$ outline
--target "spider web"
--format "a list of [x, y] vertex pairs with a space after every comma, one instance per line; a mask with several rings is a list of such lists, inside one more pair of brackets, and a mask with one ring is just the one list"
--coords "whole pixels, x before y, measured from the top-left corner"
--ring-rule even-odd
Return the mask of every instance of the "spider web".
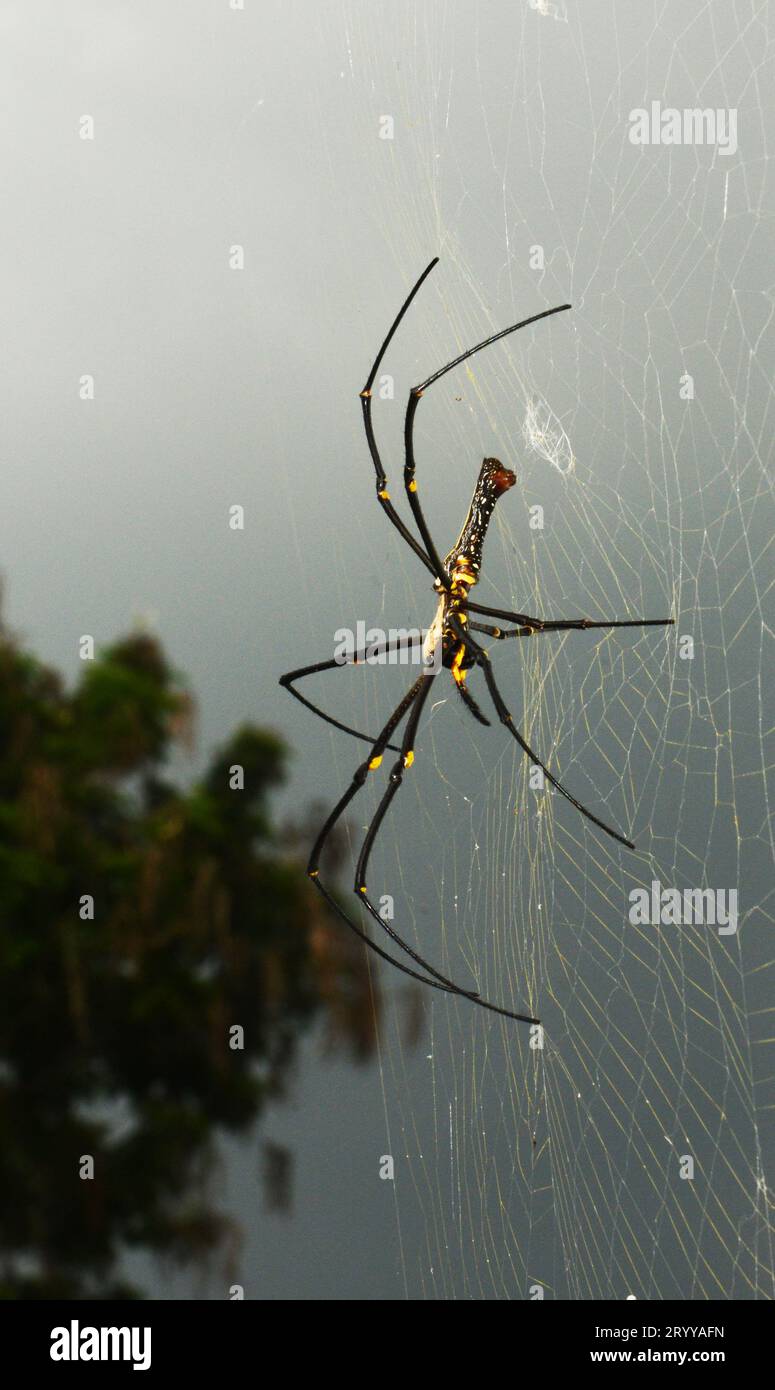
[[[377, 842], [368, 883], [395, 896], [395, 925], [441, 969], [507, 1007], [538, 1013], [547, 1030], [543, 1051], [530, 1050], [527, 1030], [426, 990], [420, 997], [420, 1057], [392, 1018], [380, 1050], [387, 1150], [395, 1156], [399, 1276], [409, 1298], [740, 1299], [773, 1297], [772, 1205], [764, 1159], [772, 1150], [772, 979], [768, 713], [766, 596], [770, 586], [773, 303], [767, 240], [772, 234], [772, 180], [760, 92], [773, 78], [764, 6], [746, 3], [622, 14], [603, 0], [583, 9], [562, 5], [343, 5], [322, 22], [341, 53], [350, 130], [320, 129], [332, 169], [350, 153], [378, 247], [356, 343], [364, 368], [407, 288], [437, 249], [442, 259], [382, 369], [395, 375], [395, 401], [375, 402], [375, 422], [398, 497], [403, 402], [409, 385], [508, 321], [570, 298], [574, 309], [490, 349], [428, 391], [416, 418], [419, 491], [440, 549], [456, 535], [481, 458], [493, 453], [518, 470], [519, 485], [498, 505], [477, 600], [548, 617], [677, 617], [674, 630], [554, 635], [492, 647], [499, 686], [526, 737], [577, 797], [637, 841], [633, 855], [596, 832], [560, 796], [531, 787], [529, 762], [502, 735], [474, 724], [445, 680], [433, 694], [414, 769]], [[340, 609], [388, 627], [431, 621], [432, 599], [414, 558], [357, 505], [331, 558]], [[737, 108], [741, 148], [726, 158], [713, 146], [631, 146], [627, 114], [657, 98], [677, 107]], [[657, 881], [663, 888], [738, 890], [738, 931], [723, 936], [711, 925], [631, 925], [629, 893]], [[338, 710], [375, 731], [410, 677], [408, 672], [351, 673]], [[354, 753], [332, 737], [337, 783], [344, 786]], [[383, 113], [395, 119], [393, 140], [375, 138]], [[367, 802], [351, 824], [354, 848], [368, 819]], [[365, 466], [355, 420], [347, 449]], [[354, 569], [351, 547], [371, 556], [365, 574]], [[544, 269], [530, 267], [533, 247], [543, 247]]]
[[[771, 738], [773, 187], [766, 99], [774, 87], [768, 7], [759, 0], [689, 0], [660, 6], [601, 0], [260, 0], [112, 6], [85, 0], [79, 6], [7, 6], [9, 123], [7, 301], [15, 345], [4, 366], [10, 400], [4, 565], [13, 581], [9, 618], [46, 662], [79, 680], [78, 634], [114, 640], [137, 609], [156, 611], [165, 646], [201, 702], [200, 771], [244, 719], [276, 724], [295, 751], [290, 811], [335, 804], [365, 749], [312, 717], [277, 687], [279, 673], [332, 655], [339, 627], [428, 625], [435, 606], [428, 575], [379, 512], [356, 398], [383, 335], [421, 269], [441, 256], [385, 359], [373, 414], [395, 501], [402, 513], [403, 406], [409, 386], [506, 324], [571, 300], [573, 308], [499, 343], [430, 387], [417, 410], [416, 450], [422, 502], [442, 555], [457, 536], [483, 456], [499, 456], [519, 477], [494, 513], [477, 600], [550, 617], [676, 616], [675, 629], [557, 634], [491, 646], [498, 682], [518, 727], [574, 795], [637, 842], [632, 854], [598, 832], [561, 797], [534, 785], [529, 763], [503, 729], [475, 724], [445, 674], [434, 689], [404, 786], [381, 830], [369, 869], [371, 896], [394, 898], [394, 925], [445, 974], [545, 1024], [544, 1049], [531, 1050], [529, 1029], [407, 981], [374, 961], [384, 1000], [378, 1072], [319, 1055], [312, 1037], [287, 1107], [263, 1119], [260, 1142], [297, 1158], [296, 1219], [256, 1210], [255, 1141], [231, 1148], [219, 1193], [243, 1227], [245, 1297], [574, 1298], [737, 1299], [772, 1298], [773, 1016]], [[393, 668], [339, 671], [305, 691], [343, 721], [377, 732], [415, 672]], [[629, 113], [652, 104], [738, 112], [736, 152], [712, 144], [632, 145]], [[738, 930], [628, 920], [632, 891], [664, 888], [739, 892]], [[389, 760], [348, 814], [353, 855], [385, 781]], [[374, 1176], [382, 1154], [394, 1156], [394, 1182]], [[188, 785], [197, 767], [184, 759], [170, 771]], [[475, 672], [469, 684], [485, 709], [489, 698]], [[157, 1294], [184, 1288], [165, 1270]], [[39, 61], [55, 34], [58, 64]], [[245, 530], [225, 523], [244, 503]]]

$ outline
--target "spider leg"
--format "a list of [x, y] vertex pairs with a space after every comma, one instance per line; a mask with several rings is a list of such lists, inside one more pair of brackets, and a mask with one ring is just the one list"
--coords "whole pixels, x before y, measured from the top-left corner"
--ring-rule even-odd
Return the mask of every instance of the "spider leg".
[[[367, 893], [365, 879], [369, 858], [383, 819], [402, 783], [404, 770], [412, 766], [414, 759], [413, 747], [425, 703], [431, 688], [431, 680], [427, 680], [416, 696], [406, 727], [402, 742], [401, 755], [391, 771], [389, 782], [365, 837], [358, 860], [354, 889], [375, 920], [384, 926], [382, 919]], [[521, 1021], [538, 1022], [525, 1016], [513, 1013], [482, 999], [477, 991], [467, 990], [453, 985], [454, 991], [487, 1009]], [[436, 971], [432, 972], [448, 986], [452, 983]]]
[[[464, 989], [450, 981], [427, 962], [385, 922], [367, 896], [363, 880], [370, 853], [383, 818], [402, 781], [404, 769], [413, 762], [412, 746], [424, 704], [430, 692], [432, 677], [421, 675], [402, 700], [373, 746], [371, 758], [357, 769], [350, 786], [329, 815], [314, 844], [306, 870], [316, 886], [340, 918], [374, 952], [404, 973], [433, 988], [469, 999], [489, 1011], [522, 1022], [537, 1024], [540, 1020], [513, 1012], [482, 999], [476, 991]], [[370, 770], [379, 765], [388, 739], [409, 708], [411, 712], [401, 746], [400, 758], [392, 770], [389, 784], [368, 830], [358, 860], [355, 889], [359, 899], [395, 943], [434, 978], [429, 979], [391, 955], [377, 944], [348, 915], [320, 879], [318, 864], [321, 851], [327, 837], [349, 803], [363, 785]]]
[[[382, 822], [394, 797], [402, 784], [404, 771], [413, 765], [414, 757], [414, 744], [423, 708], [431, 690], [432, 678], [426, 678], [418, 687], [413, 687], [413, 701], [400, 749], [400, 757], [391, 770], [387, 786], [369, 826], [360, 851], [357, 863], [354, 890], [362, 899], [368, 910], [378, 921], [382, 920], [367, 895], [365, 877], [371, 851]], [[453, 983], [445, 979], [446, 984]]]
[[532, 618], [525, 614], [521, 614], [484, 606], [474, 603], [469, 599], [466, 604], [466, 611], [496, 618], [523, 626], [528, 625], [538, 627], [540, 623], [539, 619]]
[[605, 622], [584, 619], [555, 621], [534, 620], [517, 628], [502, 628], [473, 622], [469, 625], [472, 630], [482, 632], [499, 641], [511, 638], [519, 638], [549, 632], [572, 630], [602, 629], [664, 625], [673, 625], [675, 620], [671, 619], [659, 620], [632, 620]]
[[444, 585], [448, 589], [451, 583], [430, 534], [419, 500], [415, 476], [416, 466], [414, 455], [414, 419], [418, 404], [425, 391], [448, 372], [490, 345], [535, 322], [571, 308], [568, 303], [533, 315], [494, 334], [467, 350], [435, 372], [419, 385], [411, 388], [405, 414], [405, 453], [404, 484], [410, 506], [429, 557]]
[[538, 1019], [506, 1010], [454, 986], [448, 986], [435, 979], [429, 979], [392, 956], [369, 937], [366, 932], [350, 919], [336, 899], [318, 877], [313, 882], [331, 908], [342, 920], [373, 952], [403, 973], [434, 989], [453, 995], [468, 998], [486, 1010], [517, 1021], [536, 1025], [540, 1023]]
[[620, 620], [592, 620], [584, 618], [567, 620], [541, 620], [537, 630], [541, 632], [548, 632], [572, 630], [606, 629], [621, 628], [639, 628], [674, 625], [676, 620], [672, 618], [654, 619]]
[[[298, 700], [320, 718], [342, 731], [370, 744], [375, 742], [373, 736], [362, 733], [341, 722], [321, 709], [295, 689], [293, 683], [310, 675], [351, 665], [367, 664], [367, 659], [374, 656], [388, 655], [394, 652], [415, 646], [423, 640], [420, 634], [377, 645], [359, 651], [342, 663], [332, 659], [317, 663], [285, 673], [279, 680], [279, 684], [286, 689]], [[389, 744], [385, 746], [394, 751], [400, 751], [398, 745]]]
[[635, 849], [634, 844], [624, 836], [604, 822], [581, 803], [558, 781], [530, 747], [513, 723], [513, 718], [504, 701], [497, 686], [488, 654], [467, 632], [453, 613], [449, 620], [452, 627], [470, 651], [475, 654], [478, 663], [482, 668], [488, 688], [500, 720], [509, 730], [524, 752], [536, 765], [540, 767], [551, 784], [558, 791], [588, 819], [611, 837], [628, 848]]
[[479, 706], [469, 691], [463, 678], [455, 679], [455, 687], [472, 714], [480, 723], [491, 728], [491, 723], [482, 712]]
[[498, 627], [479, 623], [472, 622], [468, 624], [469, 630], [483, 633], [498, 641], [504, 640], [511, 637], [521, 637], [531, 635], [537, 630], [531, 626], [502, 629]]
[[388, 518], [420, 560], [439, 580], [447, 580], [444, 568], [425, 552], [393, 507], [387, 487], [387, 479], [380, 455], [374, 432], [372, 420], [372, 387], [382, 361], [395, 333], [416, 295], [427, 277], [439, 261], [436, 256], [426, 268], [408, 295], [391, 326], [381, 346], [360, 396], [365, 433], [376, 475], [377, 497]]
[[[421, 674], [399, 703], [379, 736], [373, 743], [369, 759], [358, 767], [349, 786], [329, 815], [319, 833], [313, 846], [307, 868], [310, 877], [316, 881], [319, 873], [319, 859], [326, 840], [350, 803], [365, 783], [369, 772], [379, 767], [390, 737], [407, 712], [421, 699], [422, 704], [429, 693], [431, 678]], [[422, 957], [381, 918], [375, 908], [360, 894], [357, 883], [355, 890], [368, 909], [391, 938], [424, 969], [450, 989], [457, 992], [458, 987], [439, 972]], [[377, 829], [386, 808], [380, 803], [377, 814]], [[405, 738], [398, 751], [404, 759]], [[395, 775], [395, 769], [391, 776], [391, 784]], [[416, 719], [411, 727], [416, 728]]]
[[[480, 605], [470, 602], [466, 605], [468, 611], [496, 618], [516, 624], [529, 630], [503, 634], [503, 636], [518, 636], [529, 635], [530, 631], [539, 632], [574, 630], [583, 630], [594, 628], [644, 627], [674, 625], [676, 620], [672, 618], [623, 620], [590, 620], [585, 618], [562, 620], [544, 620], [525, 615]], [[497, 635], [490, 629], [490, 635]], [[480, 628], [483, 632], [489, 629]]]

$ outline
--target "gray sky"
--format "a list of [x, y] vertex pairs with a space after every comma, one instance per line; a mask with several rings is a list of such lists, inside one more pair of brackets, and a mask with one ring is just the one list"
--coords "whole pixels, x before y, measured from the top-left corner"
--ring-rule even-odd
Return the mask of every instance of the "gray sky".
[[[421, 1044], [404, 1042], [399, 981], [378, 1064], [361, 1074], [323, 1060], [311, 1041], [293, 1096], [264, 1131], [297, 1152], [293, 1219], [261, 1212], [256, 1137], [229, 1154], [223, 1199], [245, 1225], [245, 1296], [264, 1298], [526, 1298], [537, 1283], [552, 1297], [744, 1298], [773, 1296], [764, 1168], [768, 1115], [771, 881], [765, 774], [771, 765], [764, 609], [771, 578], [772, 293], [771, 58], [763, 4], [686, 1], [661, 7], [563, 3], [262, 0], [123, 4], [5, 4], [3, 38], [5, 498], [0, 521], [6, 617], [42, 657], [74, 677], [81, 633], [110, 642], [140, 614], [152, 622], [200, 701], [199, 755], [177, 767], [188, 778], [235, 724], [249, 718], [280, 730], [296, 750], [284, 810], [335, 798], [360, 754], [278, 690], [282, 670], [329, 656], [340, 626], [428, 624], [434, 607], [425, 572], [390, 531], [376, 504], [356, 396], [387, 326], [430, 256], [442, 256], [382, 368], [395, 378], [395, 399], [374, 403], [395, 497], [401, 497], [402, 404], [409, 386], [491, 331], [568, 299], [574, 310], [516, 336], [440, 382], [417, 413], [421, 494], [442, 553], [456, 534], [482, 457], [494, 453], [519, 472], [487, 546], [481, 600], [550, 616], [677, 616], [676, 633], [569, 638], [493, 653], [517, 719], [579, 797], [635, 836], [639, 855], [620, 853], [555, 797], [539, 803], [500, 728], [481, 730], [442, 692], [418, 748], [417, 773], [373, 860], [408, 934], [438, 962], [507, 1005], [539, 1009], [548, 1029], [545, 1055], [530, 1053], [526, 1035], [467, 1006], [428, 996]], [[740, 931], [724, 938], [706, 926], [631, 926], [628, 893], [650, 883], [740, 890]], [[736, 110], [738, 147], [631, 144], [629, 113], [652, 105]], [[372, 728], [408, 683], [404, 671], [332, 674], [328, 706]], [[376, 1176], [383, 1153], [396, 1157], [395, 1184]], [[228, 529], [228, 507], [245, 506], [245, 532]], [[694, 1180], [677, 1175], [685, 1154], [695, 1157]], [[229, 269], [233, 246], [244, 247], [244, 270]], [[78, 396], [83, 376], [94, 377], [94, 400]], [[79, 138], [83, 116], [94, 117], [94, 140]]]

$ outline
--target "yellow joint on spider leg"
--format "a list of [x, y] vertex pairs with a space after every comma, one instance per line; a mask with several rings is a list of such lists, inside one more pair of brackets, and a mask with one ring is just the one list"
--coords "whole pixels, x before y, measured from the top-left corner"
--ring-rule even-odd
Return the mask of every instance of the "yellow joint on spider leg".
[[383, 755], [377, 755], [371, 759], [368, 765], [369, 770], [374, 770], [378, 768], [381, 764], [383, 759]]
[[387, 489], [383, 489], [378, 492], [378, 498], [385, 500], [390, 500], [390, 495]]
[[359, 885], [359, 892], [362, 894], [366, 894], [367, 890], [367, 888], [365, 884], [361, 884], [363, 885]]
[[413, 493], [417, 491], [417, 483], [413, 478], [408, 485], [409, 491]]
[[412, 766], [414, 761], [414, 752], [410, 750], [405, 755], [403, 760], [403, 764], [406, 769]]
[[309, 877], [314, 879], [319, 876], [319, 869], [314, 869], [309, 872]]

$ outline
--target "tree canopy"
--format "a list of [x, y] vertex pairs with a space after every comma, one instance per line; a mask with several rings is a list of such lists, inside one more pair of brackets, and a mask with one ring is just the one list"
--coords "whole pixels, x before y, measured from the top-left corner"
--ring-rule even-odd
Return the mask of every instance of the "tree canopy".
[[[183, 792], [164, 773], [173, 740], [190, 737], [194, 703], [153, 637], [134, 633], [88, 661], [72, 691], [3, 629], [0, 633], [0, 1218], [0, 1298], [116, 1298], [139, 1294], [120, 1280], [120, 1250], [138, 1246], [182, 1263], [229, 1250], [233, 1229], [213, 1204], [211, 1179], [219, 1130], [243, 1131], [284, 1095], [299, 1039], [322, 1021], [329, 1044], [362, 1061], [373, 1051], [378, 1004], [360, 943], [331, 918], [303, 872], [291, 843], [273, 827], [269, 795], [285, 776], [288, 751], [273, 733], [245, 724], [215, 752], [201, 781]], [[283, 1153], [269, 1146], [264, 1170], [283, 1192]]]

